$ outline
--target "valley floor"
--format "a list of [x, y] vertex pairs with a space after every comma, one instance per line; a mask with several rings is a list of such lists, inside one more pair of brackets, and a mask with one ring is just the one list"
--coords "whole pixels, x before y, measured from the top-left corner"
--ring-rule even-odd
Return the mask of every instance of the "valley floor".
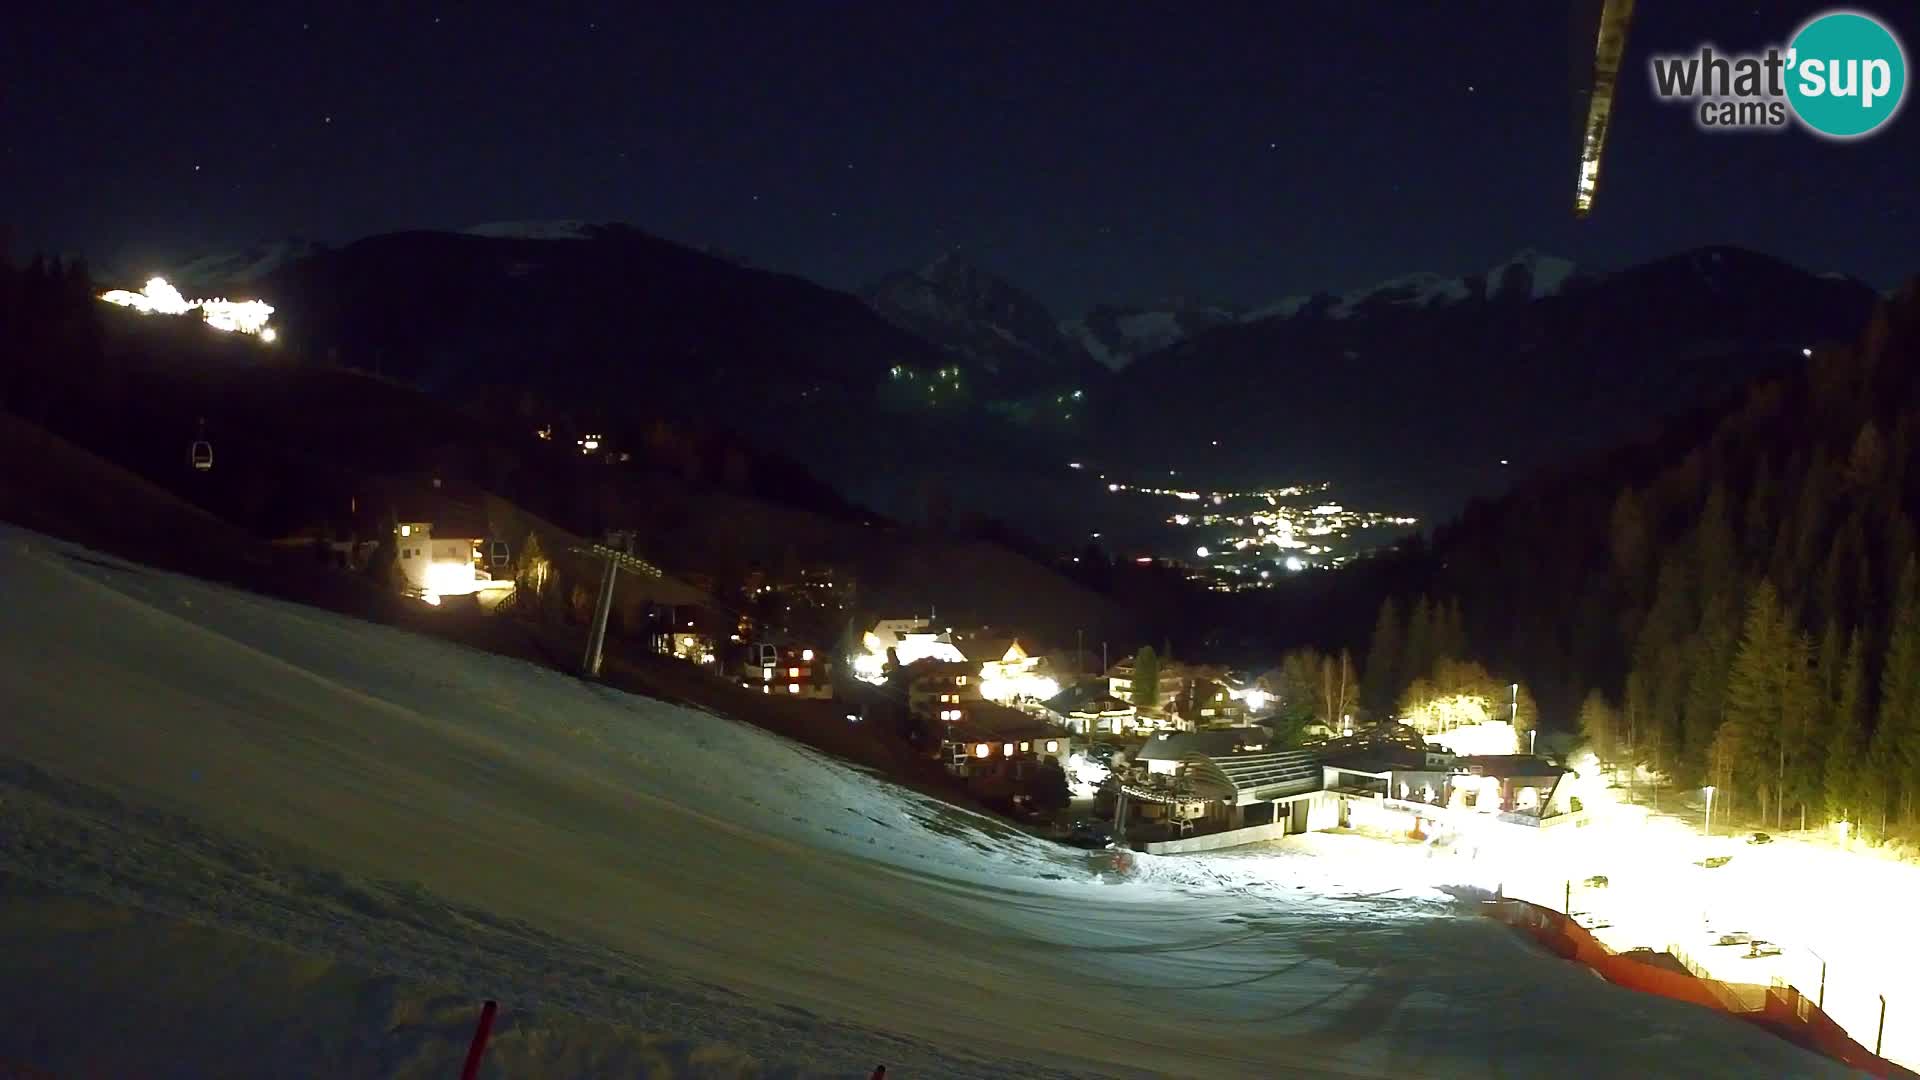
[[1457, 863], [1349, 837], [1316, 837], [1244, 854], [1138, 860], [1126, 874], [726, 718], [625, 694], [461, 647], [128, 564], [18, 529], [0, 531], [0, 991], [0, 1063], [105, 1075], [451, 1075], [481, 998], [502, 1001], [501, 1036], [488, 1075], [862, 1076], [884, 1061], [890, 1077], [1080, 1076], [1843, 1075], [1843, 1071], [1735, 1020], [1623, 990], [1540, 952], [1457, 901]]

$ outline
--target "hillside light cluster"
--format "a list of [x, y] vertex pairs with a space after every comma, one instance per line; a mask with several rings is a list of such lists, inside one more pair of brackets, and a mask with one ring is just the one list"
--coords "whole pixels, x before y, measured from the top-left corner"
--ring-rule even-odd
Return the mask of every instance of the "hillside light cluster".
[[222, 331], [253, 335], [268, 343], [277, 341], [277, 332], [267, 325], [274, 310], [272, 306], [257, 300], [235, 302], [222, 298], [189, 300], [163, 278], [157, 276], [148, 280], [141, 291], [110, 290], [100, 295], [102, 301], [131, 308], [144, 314], [185, 315], [198, 309], [207, 325]]

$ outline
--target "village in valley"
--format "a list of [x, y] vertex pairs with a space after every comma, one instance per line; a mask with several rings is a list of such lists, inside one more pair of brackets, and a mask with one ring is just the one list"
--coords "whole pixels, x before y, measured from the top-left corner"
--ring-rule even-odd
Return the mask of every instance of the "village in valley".
[[[1555, 750], [1539, 747], [1517, 683], [1506, 702], [1486, 691], [1439, 693], [1396, 716], [1367, 718], [1359, 702], [1359, 674], [1345, 661], [1253, 671], [1171, 655], [1172, 647], [1055, 639], [1014, 623], [972, 624], [925, 613], [876, 612], [864, 606], [856, 572], [836, 565], [752, 566], [727, 588], [700, 569], [673, 573], [650, 562], [632, 533], [610, 532], [596, 544], [568, 535], [493, 496], [460, 491], [428, 475], [389, 481], [373, 499], [390, 511], [391, 585], [432, 612], [426, 626], [488, 616], [570, 625], [586, 633], [582, 667], [603, 676], [637, 663], [669, 668], [709, 708], [841, 750], [866, 741], [904, 748], [908, 760], [890, 759], [901, 779], [933, 784], [1037, 833], [1083, 847], [1134, 849], [1159, 854], [1220, 849], [1331, 829], [1418, 841], [1455, 832], [1459, 824], [1533, 831], [1583, 823], [1598, 771], [1583, 777], [1565, 763], [1572, 737], [1549, 735]], [[383, 546], [378, 540], [330, 541], [291, 537], [284, 544], [322, 546], [332, 568], [366, 570]], [[586, 458], [612, 453], [596, 435], [579, 441]], [[563, 591], [557, 564], [573, 566]]]

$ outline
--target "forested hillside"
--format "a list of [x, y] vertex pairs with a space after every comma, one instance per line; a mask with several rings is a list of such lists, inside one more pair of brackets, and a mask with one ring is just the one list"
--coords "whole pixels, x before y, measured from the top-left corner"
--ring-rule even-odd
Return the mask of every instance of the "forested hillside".
[[1845, 820], [1873, 830], [1913, 821], [1920, 787], [1920, 569], [1916, 569], [1915, 509], [1920, 509], [1920, 470], [1910, 466], [1920, 434], [1920, 280], [1881, 304], [1858, 341], [1814, 348], [1803, 369], [1754, 383], [1721, 405], [1675, 421], [1658, 440], [1535, 481], [1499, 503], [1480, 505], [1387, 568], [1396, 581], [1463, 604], [1470, 653], [1517, 674], [1539, 693], [1548, 724], [1582, 722], [1605, 753], [1641, 760], [1687, 785], [1715, 784], [1725, 796], [1774, 819]]

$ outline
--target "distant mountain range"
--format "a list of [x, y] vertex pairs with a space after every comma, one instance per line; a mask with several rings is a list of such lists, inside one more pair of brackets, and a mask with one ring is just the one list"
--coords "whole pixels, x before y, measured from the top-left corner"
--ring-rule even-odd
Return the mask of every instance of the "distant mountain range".
[[1036, 363], [1069, 368], [1090, 360], [1111, 371], [1121, 371], [1138, 358], [1171, 347], [1221, 326], [1300, 316], [1340, 320], [1394, 306], [1429, 308], [1474, 299], [1517, 297], [1540, 299], [1581, 281], [1570, 261], [1525, 251], [1482, 274], [1460, 278], [1418, 272], [1343, 294], [1321, 293], [1288, 297], [1252, 310], [1179, 298], [1144, 304], [1104, 303], [1076, 319], [1057, 320], [1038, 299], [1002, 278], [947, 252], [919, 269], [893, 272], [862, 291], [862, 298], [883, 317], [993, 374], [1004, 375]]
[[1568, 261], [1530, 252], [1461, 276], [1413, 273], [1361, 289], [1291, 297], [1247, 311], [1186, 300], [1100, 307], [1063, 321], [1025, 290], [952, 254], [882, 278], [856, 297], [618, 226], [566, 221], [493, 223], [463, 231], [388, 233], [331, 250], [294, 241], [188, 262], [176, 273], [198, 290], [245, 289], [270, 298], [287, 343], [455, 397], [516, 385], [609, 417], [669, 410], [739, 432], [804, 461], [857, 500], [908, 517], [940, 500], [994, 510], [1056, 540], [1086, 535], [1087, 476], [1062, 477], [1068, 459], [1135, 475], [1174, 469], [1220, 484], [1284, 484], [1326, 479], [1428, 518], [1455, 512], [1470, 494], [1502, 490], [1516, 474], [1619, 440], [1790, 360], [1820, 340], [1851, 337], [1868, 317], [1875, 291], [1842, 275], [1816, 275], [1741, 248], [1707, 248], [1608, 273], [1581, 272]]
[[1502, 491], [1517, 473], [1550, 467], [1578, 454], [1638, 437], [1664, 419], [1792, 362], [1819, 342], [1852, 337], [1869, 316], [1877, 294], [1861, 281], [1813, 274], [1748, 250], [1715, 246], [1607, 274], [1578, 274], [1562, 261], [1526, 254], [1485, 273], [1456, 278], [1411, 277], [1336, 298], [1325, 295], [1257, 319], [1219, 327], [1135, 361], [1097, 402], [1101, 430], [1157, 429], [1165, 435], [1134, 463], [1211, 461], [1249, 482], [1292, 475], [1319, 476], [1391, 497], [1426, 517], [1455, 511], [1465, 494]]

